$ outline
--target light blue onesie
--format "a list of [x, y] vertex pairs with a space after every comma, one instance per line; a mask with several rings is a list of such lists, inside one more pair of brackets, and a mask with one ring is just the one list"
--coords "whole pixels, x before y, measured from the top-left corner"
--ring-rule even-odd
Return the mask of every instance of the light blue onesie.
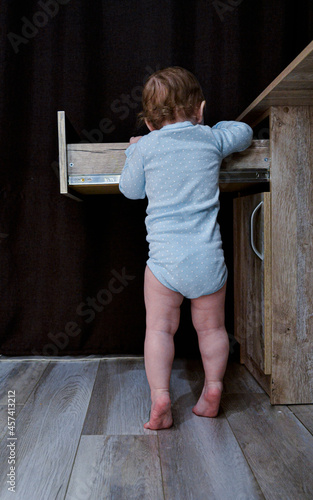
[[220, 206], [219, 201], [219, 172], [222, 159], [234, 152], [243, 151], [251, 144], [253, 132], [250, 126], [242, 122], [230, 121], [221, 121], [214, 126], [194, 125], [189, 121], [185, 121], [167, 125], [144, 136], [136, 143], [129, 146], [126, 151], [126, 162], [120, 178], [119, 190], [129, 199], [139, 199], [148, 198], [147, 215], [145, 220], [149, 245], [149, 257], [147, 265], [158, 280], [168, 288], [180, 292], [185, 298], [194, 298], [216, 292], [225, 284], [228, 272], [224, 259], [220, 230], [217, 218]]

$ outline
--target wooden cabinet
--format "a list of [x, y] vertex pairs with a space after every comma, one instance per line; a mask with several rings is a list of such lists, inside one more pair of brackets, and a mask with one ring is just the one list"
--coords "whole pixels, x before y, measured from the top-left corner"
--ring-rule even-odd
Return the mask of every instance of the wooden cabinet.
[[[235, 335], [240, 344], [240, 359], [269, 395], [271, 404], [313, 404], [313, 183], [313, 41], [299, 55], [237, 119], [246, 122], [253, 128], [268, 118], [270, 150], [270, 193], [261, 193], [251, 196], [240, 196], [234, 200], [234, 257]], [[264, 256], [263, 260], [253, 252], [252, 246]], [[262, 200], [258, 210], [253, 212]], [[254, 212], [254, 217], [251, 225], [251, 216]], [[251, 245], [251, 226], [253, 241]]]

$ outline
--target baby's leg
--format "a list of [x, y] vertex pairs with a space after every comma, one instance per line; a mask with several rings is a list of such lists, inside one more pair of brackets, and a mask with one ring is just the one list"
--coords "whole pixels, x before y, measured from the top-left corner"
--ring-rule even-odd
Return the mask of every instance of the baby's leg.
[[191, 310], [193, 323], [198, 335], [199, 347], [202, 359], [205, 375], [205, 380], [202, 393], [197, 403], [193, 409], [194, 413], [200, 416], [213, 417], [217, 416], [223, 387], [223, 378], [226, 370], [229, 352], [229, 339], [224, 325], [225, 315], [224, 311], [226, 288], [226, 282], [223, 287], [215, 293], [197, 298], [198, 299], [191, 299]]
[[170, 397], [169, 390], [171, 370], [174, 357], [174, 335], [179, 325], [180, 311], [180, 306], [183, 300], [183, 296], [179, 293], [169, 289], [159, 282], [147, 266], [145, 273], [144, 291], [146, 311], [146, 334], [144, 348], [145, 365], [146, 373], [151, 392], [151, 399], [152, 403], [149, 422], [144, 424], [144, 428], [155, 429], [169, 428], [172, 424], [172, 418]]

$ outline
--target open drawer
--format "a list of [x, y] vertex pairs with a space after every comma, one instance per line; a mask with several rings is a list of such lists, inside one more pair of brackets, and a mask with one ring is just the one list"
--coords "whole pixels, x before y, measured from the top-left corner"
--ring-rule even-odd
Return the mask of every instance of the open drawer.
[[[58, 120], [59, 160], [60, 191], [63, 195], [75, 192], [82, 194], [100, 194], [119, 193], [119, 180], [125, 161], [125, 151], [129, 143], [87, 143], [81, 142], [67, 143], [68, 128], [69, 124], [64, 111], [58, 111]], [[219, 177], [221, 191], [239, 191], [247, 187], [262, 183], [268, 183], [270, 179], [270, 156], [268, 140], [255, 140], [249, 148], [242, 152], [233, 154], [223, 160]]]

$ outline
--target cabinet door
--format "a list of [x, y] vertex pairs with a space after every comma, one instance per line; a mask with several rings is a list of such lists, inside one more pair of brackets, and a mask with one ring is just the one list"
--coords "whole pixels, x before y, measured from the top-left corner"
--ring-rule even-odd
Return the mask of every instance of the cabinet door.
[[270, 192], [265, 192], [234, 199], [234, 310], [235, 316], [234, 320], [235, 338], [240, 344], [240, 361], [245, 364], [246, 358], [255, 363], [264, 374], [271, 374], [271, 246], [270, 237], [271, 233], [270, 216]]

